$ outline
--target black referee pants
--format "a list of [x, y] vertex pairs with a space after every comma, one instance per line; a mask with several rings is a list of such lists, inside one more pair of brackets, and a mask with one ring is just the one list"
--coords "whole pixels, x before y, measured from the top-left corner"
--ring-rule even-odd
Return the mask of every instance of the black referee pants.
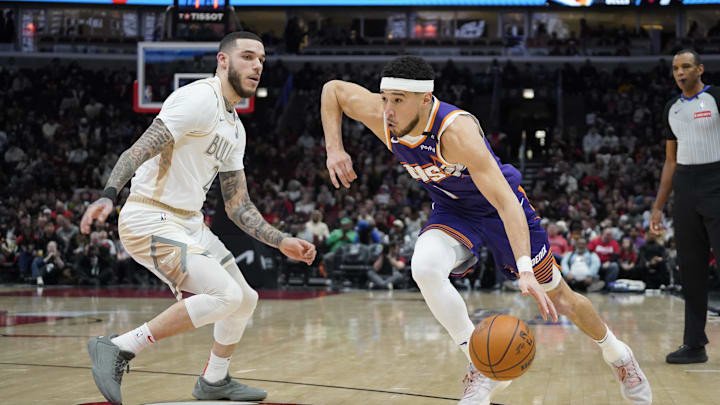
[[674, 202], [673, 215], [679, 267], [681, 274], [683, 293], [685, 303], [684, 344], [694, 348], [706, 345], [708, 341], [705, 331], [708, 304], [710, 247], [720, 261], [720, 161], [715, 163], [696, 165], [678, 165], [673, 178]]

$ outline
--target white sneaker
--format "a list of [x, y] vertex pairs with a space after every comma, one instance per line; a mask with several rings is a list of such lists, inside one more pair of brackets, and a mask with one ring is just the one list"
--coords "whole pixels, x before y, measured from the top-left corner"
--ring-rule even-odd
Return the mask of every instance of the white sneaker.
[[631, 349], [626, 345], [628, 356], [610, 364], [621, 386], [621, 393], [623, 397], [631, 403], [637, 405], [641, 405], [652, 404], [652, 392], [649, 382], [640, 367]]
[[463, 395], [458, 404], [459, 405], [489, 405], [493, 395], [509, 386], [512, 381], [495, 381], [483, 375], [472, 366], [468, 366], [468, 371], [463, 381], [465, 387]]

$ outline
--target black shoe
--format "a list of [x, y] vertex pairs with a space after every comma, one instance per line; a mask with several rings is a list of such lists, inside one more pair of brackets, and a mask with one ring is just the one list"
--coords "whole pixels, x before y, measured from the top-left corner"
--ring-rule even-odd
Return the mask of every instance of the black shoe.
[[671, 353], [666, 356], [666, 363], [677, 364], [706, 363], [708, 359], [705, 348], [704, 346], [697, 348], [692, 348], [686, 345], [682, 345], [675, 351]]

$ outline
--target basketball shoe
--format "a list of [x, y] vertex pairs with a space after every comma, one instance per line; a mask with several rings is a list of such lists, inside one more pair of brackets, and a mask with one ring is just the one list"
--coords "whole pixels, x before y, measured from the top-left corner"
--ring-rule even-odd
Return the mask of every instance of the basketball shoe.
[[461, 405], [489, 405], [493, 395], [509, 386], [512, 381], [495, 381], [485, 376], [475, 369], [474, 365], [470, 365], [463, 381], [465, 387], [463, 395], [458, 404]]
[[208, 383], [201, 375], [198, 379], [192, 393], [193, 397], [199, 400], [219, 400], [223, 399], [241, 401], [260, 401], [267, 397], [267, 392], [264, 390], [248, 386], [235, 381], [228, 375], [225, 378], [215, 383]]
[[616, 362], [608, 363], [612, 368], [621, 386], [621, 394], [627, 400], [636, 405], [644, 405], [652, 403], [652, 392], [649, 382], [640, 367], [631, 349], [626, 345], [627, 351], [627, 355]]
[[120, 387], [125, 369], [129, 368], [128, 363], [136, 356], [131, 352], [123, 351], [110, 340], [118, 335], [108, 337], [104, 336], [94, 337], [89, 340], [87, 346], [92, 364], [92, 374], [97, 387], [105, 398], [114, 405], [122, 404]]

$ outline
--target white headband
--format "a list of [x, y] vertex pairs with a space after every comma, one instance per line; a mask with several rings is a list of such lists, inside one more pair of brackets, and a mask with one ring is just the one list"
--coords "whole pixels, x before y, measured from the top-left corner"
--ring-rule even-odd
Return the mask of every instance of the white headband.
[[423, 93], [428, 92], [432, 92], [434, 89], [434, 80], [420, 80], [389, 77], [382, 77], [380, 85], [380, 90], [398, 90]]

